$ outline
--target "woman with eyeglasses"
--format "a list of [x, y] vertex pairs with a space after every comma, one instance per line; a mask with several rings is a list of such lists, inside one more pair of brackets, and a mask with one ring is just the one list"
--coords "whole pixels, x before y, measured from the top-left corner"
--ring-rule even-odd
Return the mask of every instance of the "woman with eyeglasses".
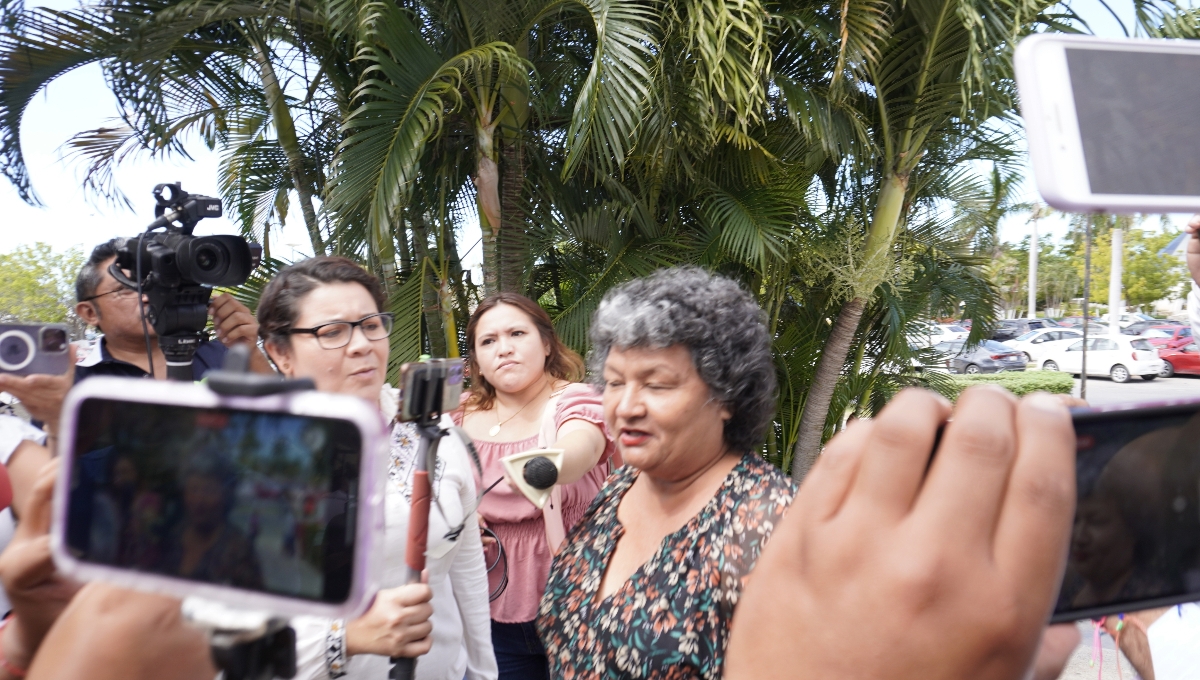
[[428, 585], [405, 585], [405, 547], [417, 437], [411, 425], [396, 422], [398, 393], [385, 384], [392, 316], [382, 310], [384, 296], [379, 281], [352, 261], [341, 257], [315, 257], [283, 269], [265, 288], [258, 307], [259, 331], [271, 360], [287, 378], [311, 377], [317, 390], [356, 396], [377, 405], [391, 422], [391, 442], [386, 499], [385, 568], [380, 589], [370, 609], [358, 619], [347, 621], [300, 617], [291, 622], [297, 633], [297, 679], [349, 678], [387, 679], [392, 656], [419, 657], [415, 676], [421, 680], [492, 680], [498, 676], [491, 640], [487, 577], [475, 505], [477, 497], [471, 466], [465, 448], [450, 436], [439, 447], [437, 467], [430, 473], [437, 502], [431, 507], [427, 559]]

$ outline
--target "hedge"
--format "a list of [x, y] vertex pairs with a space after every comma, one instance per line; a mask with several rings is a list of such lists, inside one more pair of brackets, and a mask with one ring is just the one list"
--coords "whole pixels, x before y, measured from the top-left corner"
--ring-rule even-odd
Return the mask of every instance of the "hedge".
[[959, 375], [951, 376], [951, 384], [955, 392], [951, 398], [955, 398], [969, 386], [982, 383], [998, 384], [1018, 396], [1040, 391], [1058, 394], [1071, 394], [1075, 383], [1073, 378], [1069, 373], [1045, 371], [1028, 371], [1024, 372], [1005, 372], [993, 374], [979, 374], [967, 376]]

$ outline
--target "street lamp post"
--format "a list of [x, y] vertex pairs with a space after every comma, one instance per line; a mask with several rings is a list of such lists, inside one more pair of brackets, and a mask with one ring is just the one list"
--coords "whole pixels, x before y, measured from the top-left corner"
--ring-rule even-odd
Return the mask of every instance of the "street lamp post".
[[1089, 214], [1085, 223], [1085, 269], [1084, 273], [1082, 311], [1083, 319], [1083, 329], [1081, 369], [1080, 399], [1087, 401], [1087, 361], [1089, 314], [1091, 243], [1093, 215]]
[[1032, 227], [1029, 256], [1028, 299], [1028, 318], [1036, 318], [1037, 284], [1037, 276], [1039, 249], [1038, 240], [1038, 219], [1040, 215], [1037, 208], [1035, 208], [1032, 220]]
[[1109, 311], [1110, 333], [1116, 333], [1120, 327], [1120, 320], [1123, 307], [1122, 302], [1123, 294], [1123, 230], [1115, 227], [1112, 231], [1112, 245], [1109, 291]]

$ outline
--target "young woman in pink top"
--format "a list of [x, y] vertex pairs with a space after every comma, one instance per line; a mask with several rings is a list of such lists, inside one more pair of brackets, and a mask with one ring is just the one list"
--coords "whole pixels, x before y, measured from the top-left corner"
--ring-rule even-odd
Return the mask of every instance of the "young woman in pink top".
[[[501, 457], [543, 447], [547, 431], [554, 432], [553, 448], [565, 450], [565, 459], [559, 475], [562, 526], [568, 531], [584, 513], [607, 476], [614, 447], [606, 432], [600, 394], [589, 385], [578, 383], [584, 376], [583, 360], [558, 339], [547, 313], [533, 301], [518, 294], [502, 293], [483, 300], [468, 323], [469, 367], [472, 385], [456, 418], [474, 440], [484, 470], [479, 489], [486, 489], [502, 477]], [[491, 606], [493, 642], [501, 680], [535, 680], [549, 677], [547, 659], [534, 627], [539, 602], [547, 582], [555, 547], [548, 538], [544, 513], [503, 480], [482, 498], [478, 511], [482, 522], [497, 535], [500, 545], [488, 545], [488, 564], [496, 563], [501, 546], [507, 558], [489, 573], [491, 588], [497, 590], [507, 570], [507, 585]]]

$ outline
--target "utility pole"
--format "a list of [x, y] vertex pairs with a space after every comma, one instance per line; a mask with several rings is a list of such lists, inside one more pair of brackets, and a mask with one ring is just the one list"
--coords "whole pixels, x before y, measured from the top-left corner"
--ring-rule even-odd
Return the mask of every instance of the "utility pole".
[[1037, 286], [1037, 274], [1039, 250], [1038, 239], [1038, 220], [1040, 216], [1040, 206], [1034, 208], [1032, 219], [1033, 228], [1031, 233], [1029, 257], [1028, 296], [1028, 318], [1036, 318]]
[[1085, 267], [1083, 287], [1082, 313], [1083, 319], [1083, 329], [1081, 369], [1080, 399], [1087, 401], [1087, 360], [1089, 313], [1091, 242], [1093, 215], [1089, 214], [1085, 223]]
[[1112, 232], [1112, 247], [1109, 288], [1109, 307], [1110, 335], [1119, 332], [1120, 326], [1119, 324], [1123, 307], [1122, 303], [1123, 299], [1123, 231], [1120, 227], [1120, 217]]

